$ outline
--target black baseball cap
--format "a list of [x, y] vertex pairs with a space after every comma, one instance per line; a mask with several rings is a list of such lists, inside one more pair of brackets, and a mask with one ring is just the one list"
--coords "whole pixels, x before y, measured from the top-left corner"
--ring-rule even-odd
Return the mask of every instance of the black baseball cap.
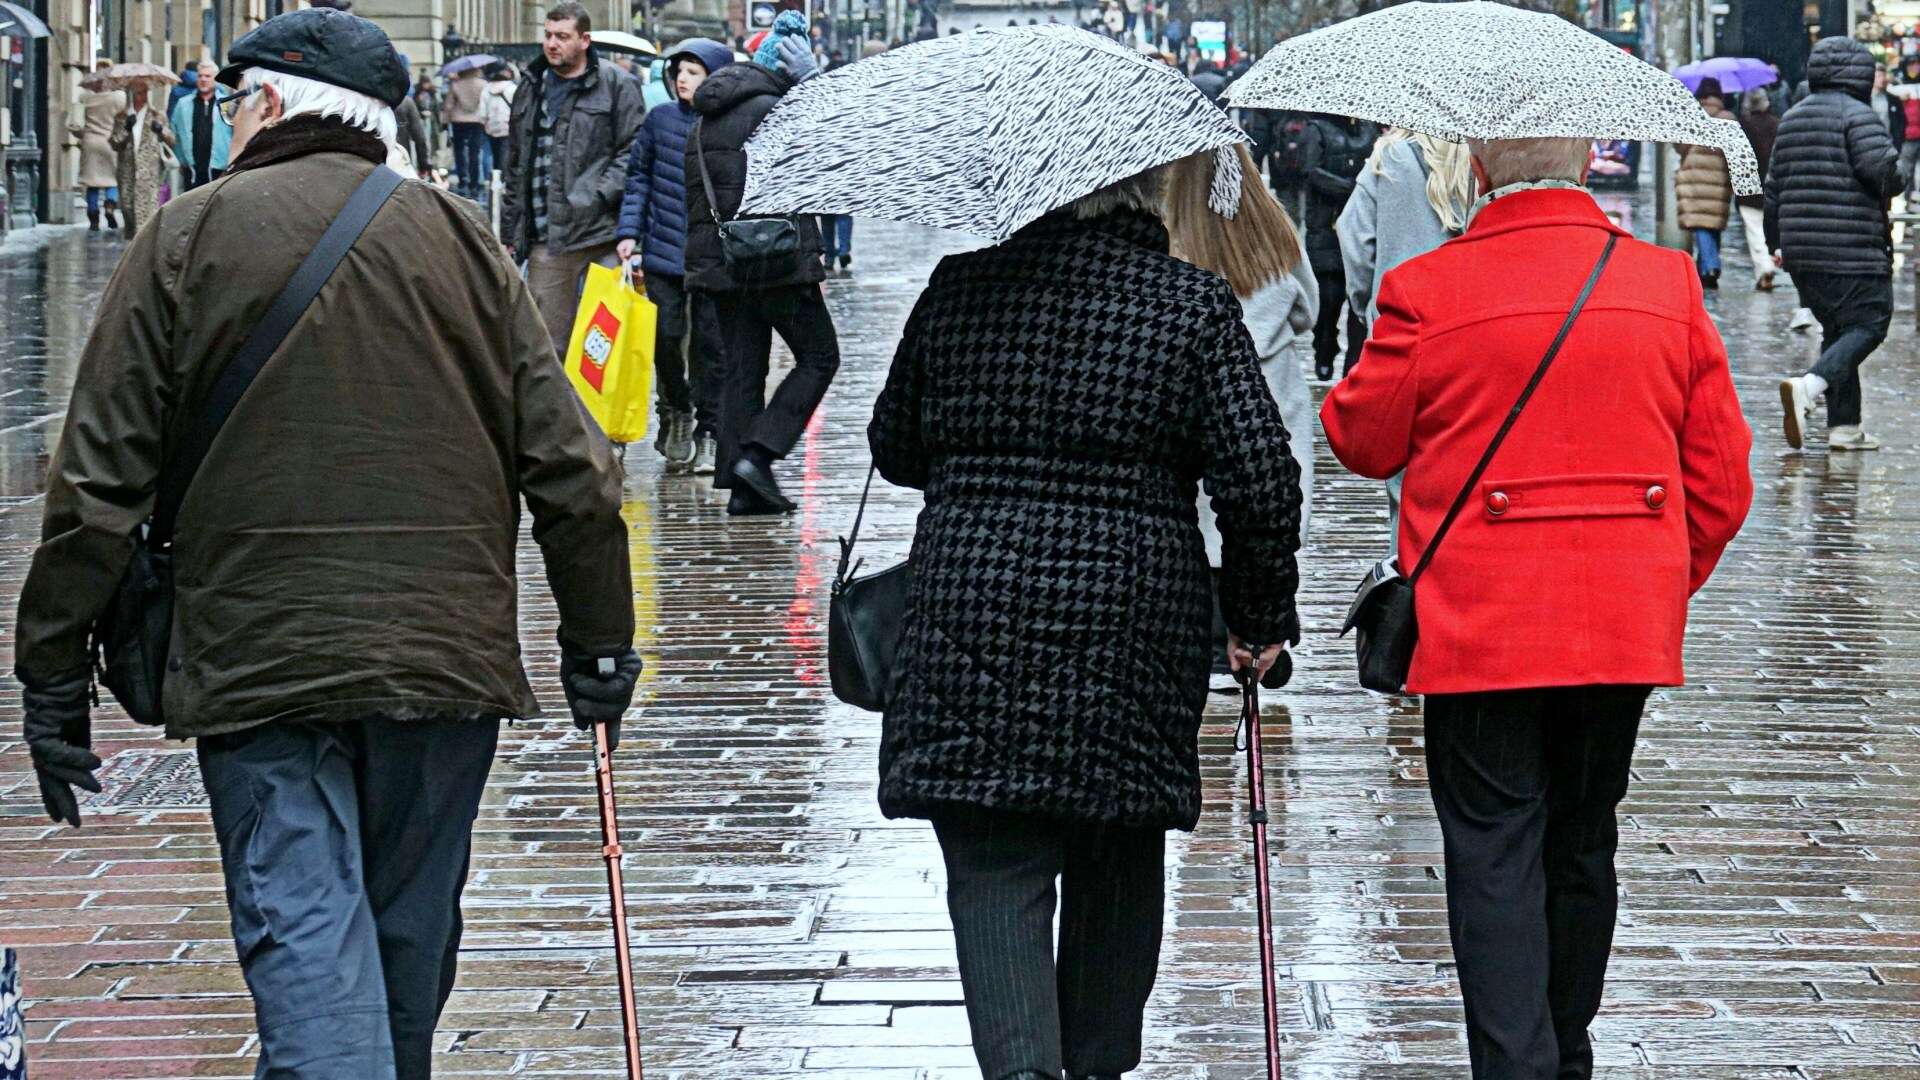
[[254, 67], [307, 78], [363, 93], [396, 107], [406, 96], [412, 81], [386, 33], [370, 20], [332, 8], [308, 8], [271, 18], [231, 45], [227, 65], [215, 77], [220, 84], [237, 88], [244, 72]]

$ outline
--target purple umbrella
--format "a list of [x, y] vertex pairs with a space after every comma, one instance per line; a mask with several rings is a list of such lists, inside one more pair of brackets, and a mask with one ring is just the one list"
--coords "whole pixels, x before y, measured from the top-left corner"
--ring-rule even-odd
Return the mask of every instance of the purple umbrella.
[[1697, 91], [1702, 80], [1710, 77], [1717, 80], [1724, 91], [1730, 94], [1771, 85], [1779, 81], [1779, 76], [1767, 62], [1758, 59], [1741, 57], [1715, 57], [1676, 69], [1671, 73], [1691, 91]]
[[441, 71], [441, 75], [449, 77], [457, 75], [469, 70], [479, 69], [498, 62], [498, 58], [489, 54], [479, 53], [460, 57], [444, 65]]

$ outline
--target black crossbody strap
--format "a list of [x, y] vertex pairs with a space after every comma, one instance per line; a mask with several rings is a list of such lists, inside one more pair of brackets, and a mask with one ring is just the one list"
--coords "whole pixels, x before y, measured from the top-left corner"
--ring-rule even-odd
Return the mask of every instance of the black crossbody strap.
[[1428, 566], [1505, 439], [1543, 379], [1592, 293], [1617, 243], [1618, 234], [1611, 234], [1582, 289], [1552, 342], [1529, 381], [1488, 446], [1424, 551], [1418, 564], [1409, 579], [1409, 584], [1415, 584]]
[[148, 542], [156, 548], [165, 546], [172, 538], [179, 509], [187, 490], [221, 428], [261, 369], [278, 348], [402, 179], [399, 173], [381, 164], [363, 180], [210, 387], [199, 413], [191, 418], [172, 457], [163, 468]]
[[697, 164], [705, 195], [708, 201], [710, 215], [717, 226], [725, 223], [718, 213], [717, 203], [701, 141], [704, 118], [696, 120], [689, 137], [689, 141]]
[[877, 472], [877, 461], [870, 468], [863, 490], [856, 517], [849, 535], [840, 539], [841, 556], [837, 578], [843, 581], [858, 569], [859, 563], [852, 560], [852, 553], [857, 540], [870, 494], [873, 480]]

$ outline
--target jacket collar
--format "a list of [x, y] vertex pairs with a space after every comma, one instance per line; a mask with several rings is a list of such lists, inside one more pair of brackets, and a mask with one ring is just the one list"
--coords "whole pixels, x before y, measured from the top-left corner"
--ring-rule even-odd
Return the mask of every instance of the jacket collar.
[[[600, 60], [596, 50], [590, 43], [586, 51], [586, 60], [585, 69], [580, 77], [582, 90], [589, 89], [597, 82], [600, 72]], [[542, 53], [528, 65], [522, 78], [537, 88], [543, 84], [545, 75], [552, 69], [550, 64]]]
[[1169, 233], [1159, 217], [1139, 210], [1120, 209], [1094, 218], [1078, 218], [1071, 211], [1061, 210], [1048, 214], [1019, 230], [1016, 237], [1057, 241], [1092, 234], [1106, 236], [1163, 253], [1170, 251]]
[[387, 148], [380, 138], [361, 129], [350, 126], [337, 118], [303, 114], [266, 127], [257, 132], [229, 167], [228, 173], [265, 167], [295, 158], [322, 152], [342, 152], [365, 158], [377, 164], [384, 164], [388, 158]]
[[1631, 235], [1616, 224], [1600, 209], [1587, 189], [1570, 187], [1528, 187], [1499, 194], [1477, 210], [1458, 242], [1468, 242], [1521, 229], [1570, 225], [1600, 228], [1625, 236]]

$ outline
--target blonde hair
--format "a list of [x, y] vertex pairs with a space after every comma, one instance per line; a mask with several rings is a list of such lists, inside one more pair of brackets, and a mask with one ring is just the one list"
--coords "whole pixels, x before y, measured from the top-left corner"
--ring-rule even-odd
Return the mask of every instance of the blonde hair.
[[1213, 178], [1213, 152], [1207, 151], [1178, 160], [1168, 167], [1164, 219], [1171, 234], [1173, 250], [1180, 258], [1224, 277], [1239, 297], [1248, 297], [1292, 271], [1302, 261], [1302, 248], [1295, 224], [1265, 185], [1245, 144], [1234, 147], [1241, 160], [1242, 182], [1238, 213], [1230, 220], [1210, 209], [1209, 196]]
[[1396, 143], [1411, 142], [1427, 166], [1426, 192], [1429, 203], [1441, 225], [1449, 233], [1457, 234], [1464, 230], [1469, 213], [1476, 198], [1475, 181], [1471, 167], [1472, 155], [1465, 144], [1393, 127], [1377, 141], [1369, 163], [1376, 175], [1384, 175], [1384, 154]]
[[1520, 183], [1554, 180], [1581, 183], [1591, 160], [1592, 140], [1557, 136], [1486, 141], [1470, 139], [1468, 143], [1473, 157], [1478, 160], [1486, 173], [1489, 191]]

